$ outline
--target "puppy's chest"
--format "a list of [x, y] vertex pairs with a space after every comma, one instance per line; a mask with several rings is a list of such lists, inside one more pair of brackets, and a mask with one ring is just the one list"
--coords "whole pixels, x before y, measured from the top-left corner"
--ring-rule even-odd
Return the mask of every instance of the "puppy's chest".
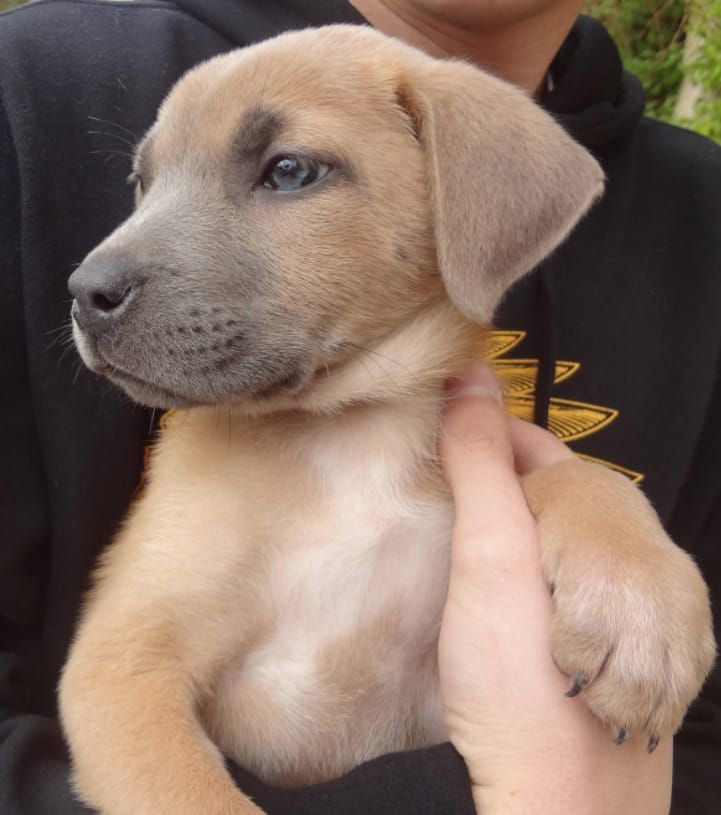
[[315, 518], [307, 517], [296, 525], [292, 521], [268, 558], [265, 579], [265, 598], [277, 630], [260, 649], [296, 642], [321, 648], [354, 635], [376, 622], [387, 622], [402, 639], [413, 638], [436, 601], [444, 596], [452, 518], [448, 504], [424, 504], [385, 499], [376, 494], [363, 501], [357, 493], [349, 500], [339, 500], [331, 512], [326, 511]]
[[279, 520], [264, 552], [262, 599], [265, 619], [246, 650], [229, 663], [218, 680], [208, 713], [211, 733], [225, 752], [267, 779], [282, 783], [304, 783], [332, 776], [378, 753], [437, 741], [443, 737], [437, 690], [436, 643], [447, 583], [452, 514], [450, 503], [438, 497], [411, 497], [408, 489], [422, 465], [395, 455], [387, 458], [382, 449], [372, 451], [362, 462], [343, 455], [344, 461], [329, 461], [329, 450], [323, 449], [320, 460], [310, 461], [310, 467], [323, 483], [319, 499], [292, 513], [276, 507]]

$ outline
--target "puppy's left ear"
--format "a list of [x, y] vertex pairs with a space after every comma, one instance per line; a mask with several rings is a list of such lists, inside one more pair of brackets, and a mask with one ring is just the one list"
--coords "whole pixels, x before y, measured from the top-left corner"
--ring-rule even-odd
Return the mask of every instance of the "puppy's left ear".
[[425, 152], [439, 266], [450, 297], [467, 316], [481, 323], [490, 323], [495, 308], [505, 291], [553, 250], [566, 236], [603, 190], [603, 173], [598, 163], [522, 91], [467, 64], [426, 58], [406, 68], [396, 87], [398, 103], [409, 116]]

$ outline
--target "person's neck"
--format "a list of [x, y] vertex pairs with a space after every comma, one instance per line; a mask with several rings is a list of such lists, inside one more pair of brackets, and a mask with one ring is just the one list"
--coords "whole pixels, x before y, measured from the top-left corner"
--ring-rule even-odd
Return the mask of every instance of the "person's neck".
[[544, 91], [547, 71], [552, 60], [576, 19], [579, 3], [575, 0], [566, 0], [525, 19], [489, 27], [478, 24], [464, 28], [455, 23], [437, 18], [405, 0], [350, 0], [351, 4], [378, 30], [402, 40], [436, 57], [460, 57], [524, 89], [532, 96]]

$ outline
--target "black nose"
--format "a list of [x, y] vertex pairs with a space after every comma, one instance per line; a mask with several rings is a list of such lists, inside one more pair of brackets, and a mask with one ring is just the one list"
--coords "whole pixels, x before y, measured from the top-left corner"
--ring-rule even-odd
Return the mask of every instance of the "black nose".
[[103, 329], [110, 326], [126, 312], [135, 295], [138, 285], [138, 278], [134, 265], [130, 259], [124, 256], [100, 256], [86, 259], [68, 280], [68, 288], [75, 301], [72, 314], [83, 328]]

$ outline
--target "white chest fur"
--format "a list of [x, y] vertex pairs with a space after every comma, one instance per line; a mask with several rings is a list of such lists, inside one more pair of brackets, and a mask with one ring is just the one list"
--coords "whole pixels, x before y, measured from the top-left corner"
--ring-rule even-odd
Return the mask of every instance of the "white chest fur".
[[269, 495], [267, 511], [273, 515], [268, 543], [262, 550], [262, 603], [267, 611], [249, 646], [223, 669], [204, 713], [209, 731], [224, 752], [271, 782], [288, 784], [307, 783], [332, 777], [367, 759], [385, 752], [437, 742], [444, 737], [437, 685], [436, 644], [447, 583], [452, 511], [446, 496], [419, 488], [419, 473], [427, 470], [434, 453], [437, 406], [431, 405], [406, 415], [384, 408], [363, 409], [300, 434], [282, 446], [278, 466], [298, 468], [309, 488], [307, 502], [283, 504], [282, 497]]

